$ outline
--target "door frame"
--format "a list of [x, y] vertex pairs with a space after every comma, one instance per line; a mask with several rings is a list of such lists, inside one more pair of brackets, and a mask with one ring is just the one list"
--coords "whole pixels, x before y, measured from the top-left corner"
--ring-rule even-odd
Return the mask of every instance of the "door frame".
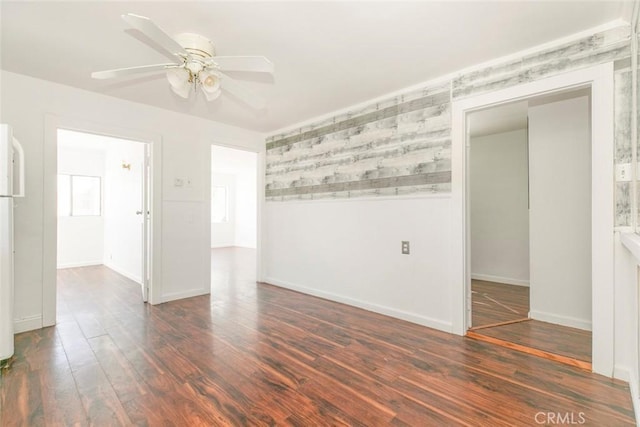
[[[254, 147], [238, 145], [217, 141], [211, 141], [210, 146], [208, 160], [209, 177], [206, 187], [208, 204], [207, 208], [208, 226], [209, 237], [208, 242], [209, 246], [208, 251], [211, 251], [211, 186], [211, 178], [213, 173], [211, 149], [215, 146], [239, 150], [254, 153], [256, 154], [256, 222], [256, 282], [264, 282], [263, 246], [266, 240], [264, 229], [265, 196], [264, 187], [265, 165], [265, 152], [264, 145], [258, 147]], [[209, 278], [211, 274], [211, 258], [209, 255]], [[211, 288], [211, 282], [208, 287]]]
[[162, 186], [161, 165], [162, 156], [161, 135], [118, 127], [114, 125], [83, 120], [72, 117], [49, 114], [45, 114], [43, 160], [44, 177], [43, 200], [44, 209], [43, 232], [43, 252], [42, 327], [56, 325], [57, 301], [57, 157], [58, 152], [57, 129], [63, 129], [135, 141], [148, 144], [150, 152], [150, 177], [149, 188], [151, 204], [149, 226], [150, 232], [148, 254], [150, 269], [148, 300], [152, 305], [161, 303], [162, 288], [161, 241], [162, 208], [161, 191]]
[[467, 113], [533, 97], [582, 88], [591, 88], [591, 94], [592, 220], [592, 367], [594, 372], [613, 377], [614, 359], [614, 168], [614, 72], [613, 63], [607, 63], [463, 99], [452, 103], [452, 245], [452, 332], [459, 335], [465, 335], [471, 321], [470, 314], [471, 299], [470, 282], [470, 244], [468, 162]]
[[151, 159], [152, 151], [152, 145], [147, 142], [144, 143], [142, 170], [142, 217], [143, 221], [142, 226], [142, 291], [143, 301], [148, 303], [149, 297], [149, 293], [152, 281], [151, 279], [152, 255], [152, 243], [151, 238], [152, 234], [151, 213], [151, 206], [152, 170], [153, 172]]

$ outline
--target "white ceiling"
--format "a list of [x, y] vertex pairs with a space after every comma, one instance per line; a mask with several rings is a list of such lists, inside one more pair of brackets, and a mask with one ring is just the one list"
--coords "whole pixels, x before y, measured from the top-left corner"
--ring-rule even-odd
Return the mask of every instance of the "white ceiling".
[[[626, 19], [631, 9], [631, 1], [568, 1], [454, 2], [450, 1], [410, 2], [147, 2], [106, 1], [94, 2], [19, 2], [1, 1], [1, 65], [3, 69], [142, 103], [259, 131], [269, 132], [483, 62], [587, 29], [620, 18]], [[256, 112], [228, 95], [208, 104], [203, 98], [184, 100], [173, 94], [161, 73], [153, 76], [113, 81], [92, 80], [89, 73], [99, 70], [166, 62], [166, 57], [142, 43], [120, 18], [122, 13], [135, 13], [149, 17], [170, 34], [195, 32], [213, 39], [219, 55], [265, 55], [275, 63], [276, 71], [274, 79], [234, 72], [233, 77], [247, 77], [246, 86], [268, 99], [268, 109]]]

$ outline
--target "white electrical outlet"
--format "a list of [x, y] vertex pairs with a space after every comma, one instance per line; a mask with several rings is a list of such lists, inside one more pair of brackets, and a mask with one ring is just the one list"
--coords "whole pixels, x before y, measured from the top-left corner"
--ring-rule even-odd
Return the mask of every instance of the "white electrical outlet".
[[174, 186], [177, 187], [183, 187], [184, 185], [184, 179], [182, 178], [175, 178], [174, 181]]

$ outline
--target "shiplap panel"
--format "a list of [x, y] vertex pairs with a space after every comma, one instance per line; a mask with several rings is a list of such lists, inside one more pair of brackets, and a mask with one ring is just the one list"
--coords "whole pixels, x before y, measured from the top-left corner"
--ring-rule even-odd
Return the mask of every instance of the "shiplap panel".
[[632, 155], [631, 152], [631, 73], [629, 68], [625, 70], [616, 72], [614, 84], [615, 92], [615, 102], [614, 106], [615, 120], [615, 159], [616, 163], [630, 163]]
[[630, 188], [631, 188], [630, 182], [616, 182], [615, 191], [615, 226], [630, 226], [631, 214]]
[[360, 114], [348, 113], [297, 131], [271, 138], [267, 143], [266, 164], [266, 197], [270, 200], [282, 200], [322, 194], [326, 197], [350, 197], [385, 194], [406, 194], [409, 189], [412, 193], [421, 192], [448, 191], [450, 180], [450, 135], [451, 129], [450, 88], [448, 84], [424, 88], [360, 110]]
[[571, 70], [626, 58], [630, 56], [629, 45], [630, 30], [628, 26], [621, 26], [577, 40], [547, 49], [501, 64], [488, 67], [455, 77], [452, 83], [452, 98], [456, 99], [487, 92], [537, 80]]

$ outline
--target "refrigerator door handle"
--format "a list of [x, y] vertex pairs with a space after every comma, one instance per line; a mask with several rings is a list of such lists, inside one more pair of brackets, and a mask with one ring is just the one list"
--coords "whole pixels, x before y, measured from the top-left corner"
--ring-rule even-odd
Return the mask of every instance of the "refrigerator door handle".
[[[22, 146], [17, 139], [13, 138], [12, 144], [14, 149], [18, 154], [18, 165], [17, 163], [18, 171], [18, 180], [17, 185], [20, 190], [14, 191], [13, 197], [25, 197], [25, 158], [24, 151]], [[16, 184], [14, 183], [14, 189]]]

